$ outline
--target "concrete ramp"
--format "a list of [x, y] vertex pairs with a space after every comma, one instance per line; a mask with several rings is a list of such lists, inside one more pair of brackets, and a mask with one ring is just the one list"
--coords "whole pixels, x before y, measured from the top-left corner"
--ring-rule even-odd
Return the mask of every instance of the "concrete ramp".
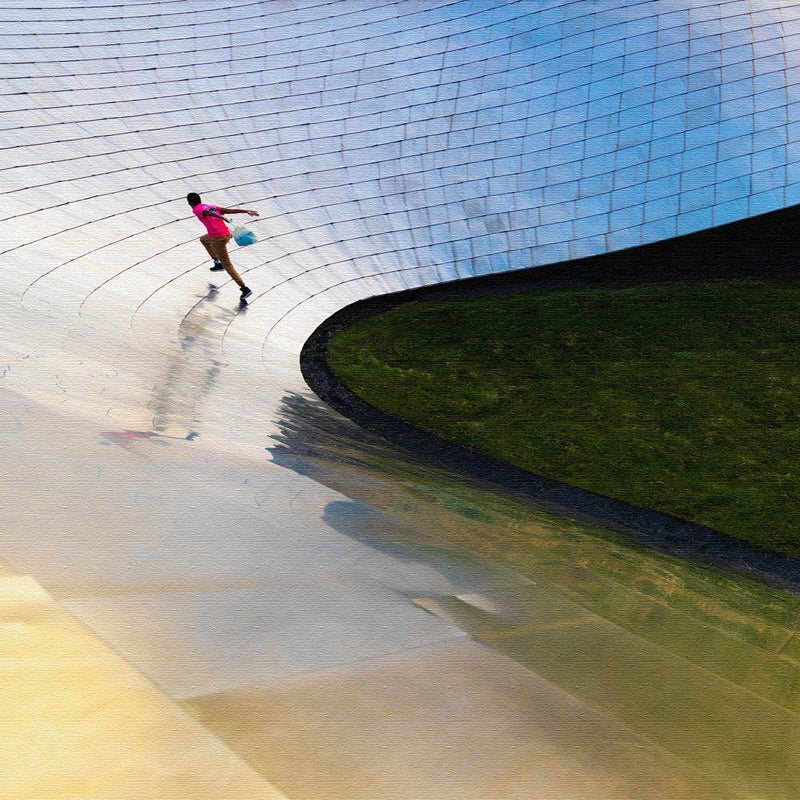
[[2, 568], [0, 572], [0, 601], [3, 613], [0, 628], [0, 705], [3, 719], [0, 755], [0, 795], [8, 798], [75, 799], [104, 798], [229, 798], [279, 800], [284, 797], [247, 764], [115, 654], [92, 633], [63, 610], [33, 579]]

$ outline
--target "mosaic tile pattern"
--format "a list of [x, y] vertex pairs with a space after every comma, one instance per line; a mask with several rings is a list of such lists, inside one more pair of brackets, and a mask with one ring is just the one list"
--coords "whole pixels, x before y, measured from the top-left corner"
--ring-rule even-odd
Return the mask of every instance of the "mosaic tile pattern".
[[3, 7], [2, 176], [10, 212], [6, 221], [1, 263], [27, 265], [18, 288], [28, 296], [47, 291], [52, 281], [76, 282], [80, 308], [135, 292], [134, 323], [193, 270], [201, 256], [183, 198], [190, 189], [217, 203], [259, 208], [259, 245], [236, 254], [260, 303], [269, 299], [271, 311], [259, 320], [270, 330], [315, 295], [313, 320], [295, 319], [305, 332], [326, 313], [358, 297], [435, 282], [588, 256], [669, 238], [791, 205], [800, 199], [797, 130], [800, 108], [791, 91], [800, 76], [800, 5], [779, 0], [584, 2], [549, 0], [222, 2], [212, 0], [88, 2], [79, 11], [58, 0]]

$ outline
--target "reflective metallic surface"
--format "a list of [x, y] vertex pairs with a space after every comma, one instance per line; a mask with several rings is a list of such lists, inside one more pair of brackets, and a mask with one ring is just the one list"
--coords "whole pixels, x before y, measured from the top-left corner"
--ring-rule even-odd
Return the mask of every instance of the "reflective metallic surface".
[[[799, 796], [797, 599], [716, 572], [663, 559], [416, 464], [314, 401], [300, 375], [297, 357], [306, 338], [328, 315], [358, 298], [441, 281], [612, 251], [773, 210], [796, 202], [795, 102], [800, 11], [792, 2], [731, 2], [258, 2], [91, 0], [78, 9], [58, 0], [42, 0], [1, 9], [3, 234], [0, 249], [0, 470], [2, 615], [0, 619], [0, 795], [11, 797], [572, 798], [793, 798]], [[245, 307], [223, 273], [212, 273], [184, 195], [190, 190], [219, 205], [258, 208], [257, 243], [230, 253], [255, 294]]]

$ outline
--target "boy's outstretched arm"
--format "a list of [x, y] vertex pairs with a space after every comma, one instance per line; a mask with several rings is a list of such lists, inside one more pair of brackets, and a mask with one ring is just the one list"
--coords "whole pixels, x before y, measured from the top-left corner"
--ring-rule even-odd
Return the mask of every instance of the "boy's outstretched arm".
[[259, 212], [253, 210], [243, 209], [239, 209], [219, 208], [220, 212], [224, 215], [241, 213], [245, 213], [251, 216], [259, 216]]

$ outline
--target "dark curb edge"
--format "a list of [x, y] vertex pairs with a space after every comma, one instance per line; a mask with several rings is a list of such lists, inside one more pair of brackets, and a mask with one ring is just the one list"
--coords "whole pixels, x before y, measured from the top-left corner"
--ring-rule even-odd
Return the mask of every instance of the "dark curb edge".
[[693, 279], [700, 280], [766, 276], [797, 276], [798, 235], [794, 209], [789, 209], [661, 243], [588, 259], [454, 281], [357, 301], [331, 316], [316, 329], [303, 346], [300, 359], [301, 372], [309, 387], [328, 405], [363, 428], [380, 435], [428, 466], [455, 472], [487, 488], [494, 488], [531, 501], [544, 510], [590, 524], [608, 527], [653, 550], [689, 560], [717, 565], [779, 588], [800, 592], [800, 559], [772, 552], [757, 552], [732, 537], [673, 516], [629, 504], [537, 475], [482, 453], [460, 447], [435, 434], [423, 431], [368, 404], [345, 386], [327, 362], [328, 345], [334, 335], [360, 320], [404, 304], [476, 297], [481, 295], [575, 286], [594, 287]]

